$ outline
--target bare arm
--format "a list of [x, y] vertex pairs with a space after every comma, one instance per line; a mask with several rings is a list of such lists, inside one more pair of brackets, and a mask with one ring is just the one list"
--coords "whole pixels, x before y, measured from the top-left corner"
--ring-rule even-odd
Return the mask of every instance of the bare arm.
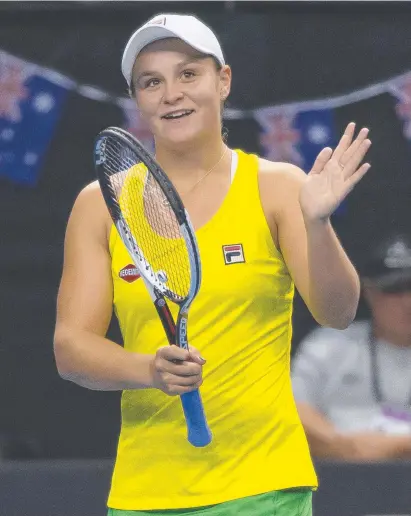
[[315, 314], [317, 314], [317, 319], [322, 325], [342, 329], [346, 328], [353, 320], [356, 314], [360, 293], [360, 282], [356, 271], [345, 252], [329, 221], [317, 223], [305, 221], [307, 241], [307, 257], [309, 272], [308, 295]]
[[311, 453], [316, 457], [322, 459], [346, 459], [344, 460], [354, 459], [355, 455], [355, 446], [347, 439], [344, 440], [343, 436], [339, 434], [334, 426], [324, 415], [311, 405], [307, 403], [300, 402], [296, 404], [310, 447]]
[[360, 291], [358, 275], [342, 247], [329, 221], [316, 224], [305, 223], [299, 202], [300, 189], [306, 178], [305, 173], [293, 165], [273, 163], [261, 160], [260, 171], [260, 187], [262, 202], [266, 212], [271, 231], [280, 248], [287, 266], [299, 292], [311, 313], [319, 324], [340, 329], [347, 327], [352, 321], [356, 313]]
[[65, 244], [63, 272], [57, 302], [57, 317], [54, 341], [54, 351], [57, 368], [62, 377], [89, 389], [102, 390], [115, 390], [157, 388], [170, 395], [175, 395], [192, 391], [202, 384], [202, 367], [205, 362], [193, 347], [189, 351], [173, 346], [166, 345], [158, 349], [155, 355], [148, 355], [130, 352], [105, 337], [112, 314], [113, 289], [111, 275], [111, 259], [108, 247], [108, 235], [111, 224], [98, 184], [92, 184], [83, 190], [77, 198], [68, 223]]
[[396, 436], [375, 432], [366, 432], [347, 434], [340, 433], [328, 419], [315, 408], [308, 404], [301, 402], [297, 404], [300, 417], [303, 424], [312, 454], [319, 459], [329, 459], [358, 462], [382, 461], [396, 459], [411, 459], [411, 436]]
[[356, 272], [338, 240], [331, 226], [330, 218], [333, 212], [369, 169], [369, 164], [360, 165], [371, 144], [367, 137], [369, 129], [363, 128], [354, 141], [355, 123], [350, 123], [335, 150], [326, 148], [321, 151], [308, 175], [298, 168], [291, 165], [262, 162], [262, 176], [276, 176], [276, 180], [265, 179], [266, 185], [272, 196], [271, 201], [265, 195], [272, 231], [277, 233], [278, 241], [288, 267], [297, 287], [313, 316], [321, 325], [342, 329], [347, 327], [352, 321], [356, 313], [360, 291], [359, 280]]
[[87, 388], [99, 390], [117, 390], [150, 387], [152, 383], [150, 367], [153, 356], [131, 353], [125, 350], [119, 345], [105, 338], [112, 313], [112, 285], [107, 237], [109, 224], [108, 215], [97, 184], [93, 184], [85, 188], [77, 198], [68, 223], [65, 241], [64, 261], [63, 272], [57, 300], [57, 317], [54, 340], [54, 349], [57, 368], [62, 377]]

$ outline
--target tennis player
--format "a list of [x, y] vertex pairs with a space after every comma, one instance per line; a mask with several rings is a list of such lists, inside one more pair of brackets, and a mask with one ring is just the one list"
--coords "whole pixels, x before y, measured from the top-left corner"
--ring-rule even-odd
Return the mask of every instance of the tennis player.
[[[122, 71], [141, 114], [155, 137], [155, 156], [179, 192], [195, 227], [202, 263], [203, 277], [201, 289], [190, 310], [189, 329], [190, 352], [167, 344], [161, 323], [149, 296], [113, 226], [97, 183], [87, 186], [77, 197], [68, 223], [63, 274], [58, 299], [55, 351], [57, 366], [62, 377], [94, 390], [122, 390], [122, 425], [108, 505], [110, 516], [167, 515], [243, 516], [307, 516], [312, 514], [312, 491], [318, 485], [305, 435], [294, 402], [289, 372], [292, 304], [295, 284], [318, 324], [345, 329], [355, 317], [359, 295], [359, 279], [330, 224], [330, 215], [369, 169], [369, 164], [361, 164], [370, 144], [366, 127], [355, 136], [355, 124], [349, 123], [336, 149], [324, 148], [308, 175], [292, 164], [272, 162], [228, 147], [222, 137], [221, 107], [230, 93], [231, 73], [214, 32], [193, 16], [157, 15], [132, 35], [123, 54]], [[185, 420], [178, 395], [200, 387], [205, 411], [214, 438], [210, 445], [196, 449], [187, 441]], [[124, 348], [105, 338], [114, 305], [124, 339]]]

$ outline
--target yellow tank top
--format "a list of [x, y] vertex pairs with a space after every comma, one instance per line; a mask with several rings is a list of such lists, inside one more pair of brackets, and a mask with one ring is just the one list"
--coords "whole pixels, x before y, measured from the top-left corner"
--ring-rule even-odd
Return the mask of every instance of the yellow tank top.
[[[190, 309], [188, 323], [189, 341], [206, 359], [201, 390], [204, 407], [213, 436], [212, 444], [204, 448], [195, 448], [188, 443], [186, 426], [179, 397], [171, 397], [155, 389], [124, 391], [122, 397], [122, 424], [108, 507], [127, 510], [177, 509], [204, 506], [275, 490], [301, 486], [317, 486], [317, 481], [304, 432], [293, 399], [290, 372], [291, 317], [294, 286], [279, 250], [274, 245], [261, 205], [258, 187], [258, 158], [236, 150], [238, 157], [237, 171], [229, 191], [217, 213], [202, 227], [196, 231], [202, 264], [202, 282], [200, 290]], [[123, 336], [125, 348], [131, 351], [154, 354], [159, 347], [167, 344], [164, 332], [155, 309], [142, 281], [134, 272], [131, 259], [113, 226], [110, 238], [115, 309]], [[170, 302], [173, 315], [177, 314], [178, 308]]]

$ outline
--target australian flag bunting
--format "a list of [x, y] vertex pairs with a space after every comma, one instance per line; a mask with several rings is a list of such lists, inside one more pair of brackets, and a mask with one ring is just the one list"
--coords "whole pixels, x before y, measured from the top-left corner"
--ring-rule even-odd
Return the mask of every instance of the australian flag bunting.
[[308, 173], [320, 151], [327, 146], [334, 148], [337, 143], [337, 138], [334, 126], [333, 109], [314, 109], [292, 110], [285, 108], [269, 107], [256, 110], [255, 116], [261, 127], [260, 142], [264, 157], [273, 161], [284, 161], [298, 166]]
[[45, 154], [48, 148], [61, 113], [68, 91], [68, 85], [61, 81], [56, 80], [57, 74], [50, 73], [46, 70], [11, 56], [4, 52], [0, 52], [0, 178], [6, 178], [16, 184], [27, 186], [35, 186], [38, 181]]
[[409, 141], [411, 141], [411, 73], [408, 73], [403, 76], [391, 82], [389, 86], [390, 91], [397, 100], [395, 108], [397, 116], [403, 122], [403, 133], [405, 138]]

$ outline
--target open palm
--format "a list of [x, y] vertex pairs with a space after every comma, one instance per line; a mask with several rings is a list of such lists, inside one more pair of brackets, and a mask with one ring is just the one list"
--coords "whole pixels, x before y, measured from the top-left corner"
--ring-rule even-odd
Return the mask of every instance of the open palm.
[[334, 152], [331, 148], [324, 148], [319, 154], [300, 191], [300, 205], [304, 217], [309, 220], [319, 220], [329, 218], [343, 200], [370, 168], [370, 164], [367, 163], [360, 165], [372, 142], [367, 137], [369, 132], [367, 128], [362, 128], [354, 142], [355, 123], [349, 123]]

